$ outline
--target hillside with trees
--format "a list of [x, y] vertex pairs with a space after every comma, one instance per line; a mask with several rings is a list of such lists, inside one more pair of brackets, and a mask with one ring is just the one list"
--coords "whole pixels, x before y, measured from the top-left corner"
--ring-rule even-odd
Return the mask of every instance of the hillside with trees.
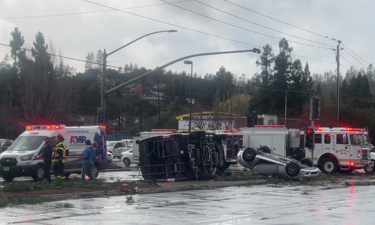
[[[65, 63], [56, 51], [52, 43], [47, 43], [42, 33], [38, 31], [32, 45], [28, 48], [20, 31], [16, 27], [10, 36], [10, 50], [0, 65], [0, 138], [16, 138], [27, 124], [38, 124], [67, 123], [78, 115], [87, 115], [96, 116], [97, 109], [100, 105], [101, 75], [103, 54], [101, 50], [87, 54], [84, 72], [79, 72]], [[287, 118], [299, 119], [307, 125], [309, 121], [309, 100], [311, 96], [319, 96], [322, 100], [320, 121], [316, 121], [316, 125], [329, 126], [336, 126], [337, 104], [336, 86], [337, 76], [335, 71], [329, 71], [322, 74], [317, 74], [310, 70], [308, 62], [292, 58], [293, 49], [286, 39], [282, 39], [276, 49], [269, 44], [265, 45], [259, 59], [255, 62], [259, 69], [249, 80], [245, 74], [238, 76], [222, 67], [212, 69], [213, 73], [204, 75], [193, 74], [193, 112], [208, 111], [217, 111], [234, 114], [241, 117], [251, 113], [262, 114], [275, 114], [284, 119], [285, 109], [285, 95], [287, 95]], [[132, 133], [158, 128], [177, 128], [176, 116], [189, 113], [189, 99], [190, 74], [162, 70], [110, 94], [107, 100], [109, 119], [115, 130], [126, 130]], [[364, 127], [369, 126], [373, 135], [375, 129], [374, 110], [375, 71], [372, 65], [367, 68], [359, 69], [351, 68], [340, 76], [340, 126]], [[107, 74], [110, 88], [134, 78], [151, 69], [126, 61], [123, 67], [108, 67]], [[150, 91], [162, 93], [162, 101], [155, 103], [143, 98], [144, 94]]]

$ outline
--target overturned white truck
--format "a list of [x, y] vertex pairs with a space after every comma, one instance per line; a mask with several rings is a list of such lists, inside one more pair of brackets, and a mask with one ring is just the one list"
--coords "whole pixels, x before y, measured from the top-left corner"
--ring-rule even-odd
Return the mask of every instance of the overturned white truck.
[[[289, 129], [283, 126], [278, 125], [270, 126], [257, 126], [253, 128], [241, 128], [238, 134], [243, 136], [243, 146], [237, 157], [243, 158], [244, 150], [248, 148], [258, 149], [264, 146], [268, 146], [269, 152], [282, 156], [295, 159], [309, 166], [317, 166], [324, 174], [332, 174], [339, 172], [346, 174], [350, 173], [355, 169], [363, 169], [368, 173], [373, 172], [374, 165], [370, 157], [370, 143], [366, 132], [358, 128], [347, 128], [343, 127], [331, 128], [315, 127], [315, 148], [313, 154], [315, 159], [312, 159], [312, 151], [305, 149], [304, 136], [304, 132], [298, 129]], [[240, 163], [245, 167], [246, 163], [240, 160]]]

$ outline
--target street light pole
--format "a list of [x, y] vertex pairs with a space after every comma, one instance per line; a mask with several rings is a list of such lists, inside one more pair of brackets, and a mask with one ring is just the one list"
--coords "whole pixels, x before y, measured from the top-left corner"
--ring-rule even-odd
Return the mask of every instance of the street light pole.
[[101, 101], [101, 110], [103, 117], [103, 123], [105, 124], [106, 113], [105, 109], [106, 107], [106, 103], [104, 99], [107, 93], [106, 94], [105, 86], [106, 68], [107, 57], [112, 54], [118, 51], [135, 42], [147, 36], [159, 33], [163, 33], [167, 32], [169, 33], [174, 32], [178, 32], [175, 30], [166, 30], [162, 31], [159, 31], [150, 33], [142, 36], [136, 39], [117, 49], [107, 54], [104, 48], [103, 57], [102, 78], [102, 82]]
[[190, 101], [189, 110], [189, 134], [191, 131], [191, 118], [192, 102], [192, 83], [193, 67], [193, 62], [188, 60], [183, 62], [185, 63], [183, 64], [190, 64], [191, 66], [191, 72], [190, 87], [190, 99], [189, 103]]

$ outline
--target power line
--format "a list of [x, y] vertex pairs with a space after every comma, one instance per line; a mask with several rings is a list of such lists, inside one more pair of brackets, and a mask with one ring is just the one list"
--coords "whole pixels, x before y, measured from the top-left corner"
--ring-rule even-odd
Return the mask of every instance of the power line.
[[[352, 63], [350, 62], [345, 58], [341, 55], [340, 54], [340, 58], [344, 59], [345, 61], [349, 63], [349, 65], [350, 65], [358, 69], [360, 69]], [[341, 65], [341, 64], [340, 63], [340, 65]]]
[[[50, 53], [47, 53], [48, 55], [62, 58], [71, 60], [83, 62], [87, 62], [87, 60], [84, 60], [70, 57], [59, 55], [54, 54]], [[6, 44], [0, 43], [1, 46], [11, 47], [10, 45]], [[120, 67], [115, 66], [107, 65], [107, 67], [110, 67], [119, 69]], [[25, 48], [21, 48], [22, 50], [31, 51], [30, 49]], [[101, 63], [92, 62], [92, 64], [101, 65]]]
[[340, 67], [341, 66], [347, 69], [348, 71], [349, 69], [347, 67], [340, 63]]
[[331, 45], [320, 42], [315, 41], [304, 38], [294, 35], [290, 34], [274, 29], [252, 21], [246, 19], [235, 15], [227, 12], [223, 10], [217, 8], [210, 5], [197, 0], [194, 0], [197, 2], [210, 8], [214, 9], [223, 13], [231, 16], [236, 18], [247, 22], [264, 28], [281, 33], [285, 35], [286, 35], [297, 38], [303, 40], [315, 43], [332, 47], [334, 47], [334, 45]]
[[[257, 47], [258, 48], [263, 48], [260, 46], [256, 45], [237, 40], [232, 39], [213, 34], [189, 28], [163, 21], [144, 16], [129, 12], [126, 11], [101, 4], [97, 3], [87, 0], [83, 0], [83, 1], [100, 6], [118, 11], [145, 19], [146, 19], [160, 23], [169, 25], [173, 26], [190, 31], [191, 31], [209, 36], [214, 37], [225, 40], [241, 44], [249, 46]], [[330, 62], [313, 58], [309, 57], [302, 56], [294, 54], [291, 54], [291, 55], [314, 60], [328, 63], [332, 64], [336, 64], [334, 62]], [[281, 52], [276, 50], [271, 50], [275, 52]]]
[[346, 49], [348, 50], [358, 57], [368, 65], [371, 63], [366, 62], [366, 61], [356, 54], [346, 46], [342, 43], [341, 43], [345, 48]]
[[354, 59], [366, 68], [366, 65], [361, 62], [348, 51], [345, 52], [348, 54]]
[[[172, 3], [170, 3], [164, 0], [160, 0], [162, 1], [169, 4], [173, 6], [181, 9], [192, 13], [198, 15], [215, 21], [223, 24], [237, 28], [243, 30], [260, 35], [280, 40], [282, 38], [274, 36], [266, 34], [252, 30], [226, 22], [209, 16], [196, 12], [192, 10], [187, 9], [183, 7], [178, 6]], [[289, 40], [289, 42], [293, 43], [307, 46], [312, 47], [326, 49], [330, 49], [330, 48], [312, 45], [308, 44]]]
[[227, 0], [223, 0], [226, 2], [241, 8], [252, 12], [257, 14], [268, 18], [279, 22], [293, 27], [304, 31], [310, 33], [327, 39], [336, 41], [336, 39], [332, 38], [330, 38], [327, 36], [316, 33], [305, 29], [294, 25], [280, 20], [267, 15], [263, 14], [251, 9], [240, 5]]
[[[16, 19], [35, 18], [40, 18], [51, 17], [66, 16], [77, 15], [88, 14], [105, 12], [116, 11], [111, 9], [112, 10], [104, 10], [85, 12], [70, 13], [56, 14], [48, 15], [30, 16], [24, 16], [12, 17], [8, 17], [0, 18], [1, 19], [7, 19], [7, 20], [12, 19]], [[166, 3], [161, 3], [159, 4], [149, 5], [132, 7], [128, 8], [122, 8], [125, 9], [135, 9], [142, 8], [153, 7], [157, 6], [166, 5]], [[180, 3], [193, 1], [195, 0], [184, 0], [182, 1], [177, 1], [172, 3]]]

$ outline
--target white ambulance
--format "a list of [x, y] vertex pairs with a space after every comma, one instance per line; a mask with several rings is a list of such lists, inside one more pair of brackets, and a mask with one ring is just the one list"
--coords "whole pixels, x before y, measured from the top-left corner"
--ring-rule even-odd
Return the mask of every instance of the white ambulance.
[[[36, 181], [44, 180], [44, 170], [43, 159], [38, 155], [42, 154], [42, 148], [44, 145], [44, 137], [51, 137], [52, 146], [54, 145], [57, 134], [61, 134], [65, 139], [64, 143], [69, 150], [69, 152], [65, 166], [65, 175], [68, 176], [72, 173], [81, 173], [83, 162], [81, 158], [86, 146], [85, 141], [90, 140], [96, 151], [97, 159], [93, 167], [93, 172], [95, 176], [98, 176], [99, 170], [106, 169], [108, 165], [106, 158], [107, 151], [105, 126], [86, 126], [68, 127], [64, 125], [31, 125], [26, 127], [26, 131], [21, 134], [12, 144], [7, 150], [0, 155], [0, 175], [7, 181], [12, 181], [15, 177], [30, 176]], [[51, 170], [53, 167], [53, 163], [52, 161]]]

